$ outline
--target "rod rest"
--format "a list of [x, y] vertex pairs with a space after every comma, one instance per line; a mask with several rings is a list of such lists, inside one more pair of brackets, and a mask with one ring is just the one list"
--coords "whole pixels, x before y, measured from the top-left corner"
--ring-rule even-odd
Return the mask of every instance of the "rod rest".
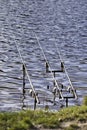
[[64, 62], [61, 62], [61, 71], [64, 72]]
[[54, 70], [50, 71], [49, 69], [49, 65], [47, 61], [46, 64], [46, 73], [52, 73], [50, 72], [54, 73], [55, 76], [55, 73], [60, 72], [64, 72], [64, 64], [65, 63], [61, 62], [61, 70]]

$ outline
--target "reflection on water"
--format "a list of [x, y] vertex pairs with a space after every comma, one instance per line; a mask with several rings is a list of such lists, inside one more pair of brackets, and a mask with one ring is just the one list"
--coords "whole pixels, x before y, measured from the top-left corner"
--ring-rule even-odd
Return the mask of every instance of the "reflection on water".
[[[54, 42], [56, 41], [56, 43], [60, 51], [63, 58], [64, 62], [73, 84], [77, 90], [77, 93], [79, 97], [75, 102], [71, 101], [70, 104], [80, 104], [84, 95], [87, 95], [86, 91], [83, 89], [87, 87], [87, 42], [86, 44], [87, 38], [87, 16], [86, 18], [87, 10], [87, 0], [62, 0], [36, 0], [38, 1], [32, 0], [10, 0], [4, 1], [6, 0], [1, 0], [0, 3], [0, 102], [0, 110], [9, 110], [20, 109], [23, 104], [22, 85], [22, 64], [15, 45], [15, 42], [17, 42], [20, 48], [20, 51], [28, 69], [28, 71], [31, 77], [32, 82], [35, 87], [36, 91], [42, 91], [43, 93], [47, 93], [48, 97], [52, 96], [46, 88], [47, 84], [52, 85], [52, 77], [48, 78], [50, 75], [45, 73], [45, 61], [36, 39], [31, 30], [35, 31], [46, 55], [47, 59], [50, 63], [52, 69], [56, 69], [60, 67], [60, 62]], [[33, 99], [28, 96], [28, 92], [26, 92], [25, 105], [32, 108], [33, 104]], [[61, 74], [57, 75], [59, 78], [60, 82], [67, 84], [67, 81], [65, 76]], [[26, 78], [26, 87], [29, 88], [30, 86]], [[43, 107], [44, 101], [38, 106]], [[79, 88], [83, 88], [80, 91]]]

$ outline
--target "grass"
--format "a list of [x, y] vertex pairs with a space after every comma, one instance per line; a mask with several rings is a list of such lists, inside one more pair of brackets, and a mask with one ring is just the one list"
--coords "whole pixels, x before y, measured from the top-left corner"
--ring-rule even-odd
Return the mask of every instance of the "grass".
[[83, 100], [83, 104], [87, 106], [87, 96], [85, 96]]
[[[81, 106], [77, 106], [66, 108], [64, 108], [57, 112], [51, 112], [42, 110], [38, 110], [32, 111], [34, 110], [29, 110], [17, 112], [1, 112], [0, 115], [0, 130], [26, 130], [35, 129], [39, 126], [41, 126], [43, 128], [53, 129], [56, 128], [61, 128], [63, 123], [72, 122], [74, 122], [72, 121], [79, 123], [77, 122], [84, 123], [82, 122], [87, 122], [87, 106], [83, 105]], [[72, 125], [71, 125], [65, 128], [65, 130], [74, 130], [78, 128], [79, 129], [78, 125], [74, 124]]]

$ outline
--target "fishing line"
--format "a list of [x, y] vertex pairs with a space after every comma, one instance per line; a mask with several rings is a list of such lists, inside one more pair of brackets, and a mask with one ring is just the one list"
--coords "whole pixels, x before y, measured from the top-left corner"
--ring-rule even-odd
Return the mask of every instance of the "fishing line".
[[34, 31], [32, 31], [35, 36], [36, 39], [39, 46], [41, 50], [45, 60], [48, 65], [49, 68], [52, 75], [53, 79], [55, 82], [55, 84], [58, 89], [62, 99], [63, 99], [63, 97], [62, 92], [61, 92], [58, 84], [55, 78], [50, 66], [47, 59], [43, 49], [36, 34]]

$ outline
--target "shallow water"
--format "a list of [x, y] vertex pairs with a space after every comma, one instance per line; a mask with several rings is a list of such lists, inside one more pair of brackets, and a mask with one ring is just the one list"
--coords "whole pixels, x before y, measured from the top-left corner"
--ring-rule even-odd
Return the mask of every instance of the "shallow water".
[[[76, 0], [78, 1], [72, 0], [36, 0], [38, 1], [32, 0], [1, 0], [0, 3], [0, 110], [16, 110], [21, 109], [24, 103], [28, 108], [33, 106], [33, 99], [29, 96], [27, 91], [26, 93], [25, 100], [23, 100], [22, 91], [22, 63], [17, 50], [15, 42], [19, 45], [20, 52], [28, 70], [29, 74], [36, 91], [40, 91], [42, 98], [48, 98], [53, 95], [49, 92], [46, 88], [48, 84], [52, 87], [52, 78], [50, 74], [45, 74], [45, 61], [42, 52], [40, 48], [33, 32], [35, 32], [43, 49], [47, 59], [49, 62], [52, 69], [60, 69], [60, 61], [55, 44], [56, 44], [59, 49], [65, 65], [73, 85], [77, 91], [78, 99], [74, 101], [70, 100], [70, 105], [80, 105], [82, 102], [83, 96], [87, 95], [87, 90], [86, 92], [87, 84], [87, 0]], [[63, 82], [67, 86], [68, 82], [64, 74], [56, 74], [59, 78], [59, 82]], [[42, 101], [42, 102], [39, 106], [44, 108], [44, 104], [48, 104], [52, 109], [54, 109], [53, 105], [47, 102]], [[26, 87], [30, 89], [30, 85], [26, 77]], [[55, 106], [56, 110], [59, 106]]]

